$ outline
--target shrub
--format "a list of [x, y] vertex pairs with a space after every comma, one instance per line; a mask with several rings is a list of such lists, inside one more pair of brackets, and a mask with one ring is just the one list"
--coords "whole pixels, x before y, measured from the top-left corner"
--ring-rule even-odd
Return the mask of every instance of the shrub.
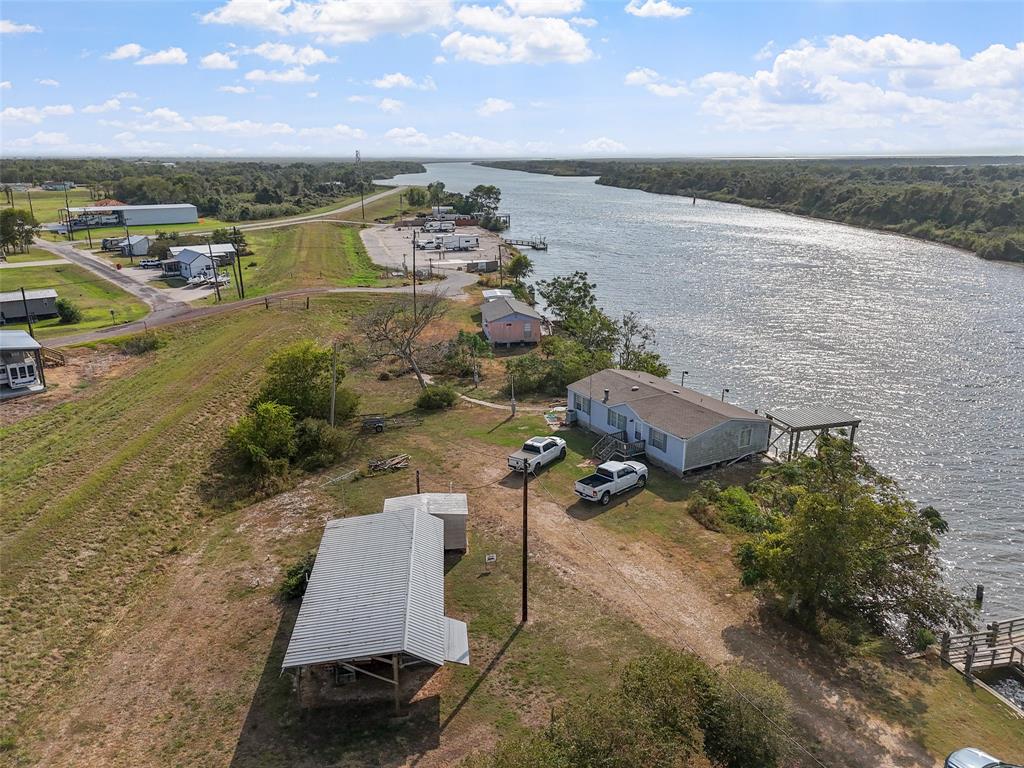
[[277, 403], [265, 402], [257, 405], [252, 413], [244, 417], [228, 431], [228, 443], [237, 456], [258, 475], [275, 475], [286, 474], [289, 460], [296, 452], [296, 429], [290, 408]]
[[[700, 709], [700, 720], [704, 735], [706, 754], [728, 768], [771, 768], [777, 765], [784, 752], [786, 742], [781, 732], [788, 732], [790, 715], [787, 695], [779, 685], [765, 675], [742, 667], [734, 667], [722, 671], [721, 676]], [[775, 725], [767, 721], [766, 716], [772, 719]]]
[[716, 504], [724, 519], [728, 522], [746, 531], [754, 533], [776, 530], [778, 526], [777, 520], [763, 511], [745, 489], [734, 486], [721, 491], [718, 495]]
[[[267, 364], [267, 379], [253, 403], [273, 402], [289, 406], [297, 418], [323, 418], [329, 415], [332, 359], [332, 350], [310, 341], [304, 341], [289, 346], [272, 355]], [[354, 413], [359, 398], [353, 393], [339, 387], [337, 391], [335, 419], [346, 419]], [[345, 370], [339, 365], [337, 369], [337, 378], [339, 382], [345, 377]]]
[[698, 485], [697, 490], [698, 494], [704, 497], [712, 503], [717, 503], [721, 489], [719, 483], [714, 480], [709, 479], [703, 481]]
[[58, 298], [55, 302], [60, 324], [73, 324], [81, 322], [83, 316], [81, 310], [72, 302], [65, 298]]
[[297, 422], [295, 429], [295, 454], [303, 468], [309, 470], [329, 466], [335, 463], [344, 451], [344, 434], [324, 420], [308, 418]]
[[843, 622], [835, 618], [820, 616], [817, 625], [818, 634], [824, 644], [839, 656], [844, 657], [850, 653], [853, 643], [850, 628]]
[[420, 394], [416, 401], [416, 407], [426, 410], [438, 410], [451, 407], [458, 401], [458, 394], [450, 385], [428, 385]]
[[689, 501], [688, 509], [691, 516], [704, 527], [709, 530], [717, 532], [722, 532], [722, 524], [717, 511], [713, 504], [702, 494], [696, 493]]
[[310, 574], [315, 563], [316, 551], [310, 551], [287, 569], [279, 590], [280, 596], [286, 600], [294, 600], [304, 595]]
[[165, 342], [158, 334], [152, 331], [145, 332], [131, 336], [121, 341], [116, 344], [117, 348], [125, 355], [134, 356], [142, 355], [160, 348], [164, 346]]
[[931, 630], [925, 627], [918, 627], [913, 630], [912, 637], [913, 648], [918, 651], [923, 651], [936, 642], [936, 636]]

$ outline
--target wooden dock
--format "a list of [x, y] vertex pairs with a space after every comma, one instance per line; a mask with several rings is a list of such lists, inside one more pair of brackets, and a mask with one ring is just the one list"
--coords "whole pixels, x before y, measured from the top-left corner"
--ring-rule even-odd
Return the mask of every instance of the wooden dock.
[[1014, 709], [1018, 715], [1024, 717], [1024, 710], [996, 692], [975, 677], [975, 673], [999, 670], [1011, 671], [1024, 678], [1024, 616], [1011, 619], [990, 622], [983, 631], [953, 635], [948, 632], [943, 633], [941, 641], [941, 659], [962, 674], [967, 680], [981, 685]]
[[528, 247], [534, 250], [546, 251], [548, 248], [545, 238], [521, 239], [503, 239], [504, 243], [518, 247]]

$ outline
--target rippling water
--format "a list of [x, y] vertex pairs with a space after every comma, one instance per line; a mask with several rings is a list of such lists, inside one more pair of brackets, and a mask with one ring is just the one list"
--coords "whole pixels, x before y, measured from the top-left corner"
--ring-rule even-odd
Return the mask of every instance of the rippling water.
[[988, 262], [951, 248], [839, 225], [734, 205], [599, 186], [590, 178], [562, 178], [476, 167], [466, 163], [429, 164], [427, 173], [396, 177], [401, 184], [442, 180], [450, 191], [466, 192], [478, 183], [496, 184], [503, 192], [502, 210], [512, 213], [511, 237], [545, 236], [551, 250], [533, 254], [537, 279], [584, 269], [598, 285], [599, 302], [610, 315], [637, 309], [658, 331], [658, 349], [675, 374], [687, 369], [687, 385], [713, 394], [728, 386], [731, 402], [759, 409], [829, 402], [864, 418], [858, 442], [875, 466], [895, 476], [917, 501], [940, 508], [952, 527], [941, 550], [953, 585], [986, 585], [986, 615], [1006, 617], [1024, 613], [1024, 266]]

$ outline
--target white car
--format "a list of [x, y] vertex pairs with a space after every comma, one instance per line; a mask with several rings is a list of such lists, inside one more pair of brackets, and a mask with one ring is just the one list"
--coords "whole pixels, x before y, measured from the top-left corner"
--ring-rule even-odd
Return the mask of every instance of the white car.
[[139, 266], [143, 268], [161, 268], [162, 262], [158, 259], [143, 259], [139, 261]]
[[599, 502], [606, 506], [610, 501], [611, 496], [633, 488], [643, 488], [646, 484], [649, 472], [648, 468], [640, 462], [630, 461], [623, 462], [609, 461], [600, 465], [595, 473], [575, 482], [574, 492], [584, 500]]
[[1006, 763], [976, 748], [962, 748], [950, 754], [946, 759], [944, 764], [944, 768], [1022, 768], [1019, 766]]
[[538, 469], [558, 459], [564, 458], [566, 454], [566, 441], [562, 438], [550, 436], [546, 437], [539, 436], [531, 438], [524, 443], [522, 448], [509, 456], [507, 462], [509, 469], [518, 472], [522, 472], [525, 465], [531, 473], [535, 473]]

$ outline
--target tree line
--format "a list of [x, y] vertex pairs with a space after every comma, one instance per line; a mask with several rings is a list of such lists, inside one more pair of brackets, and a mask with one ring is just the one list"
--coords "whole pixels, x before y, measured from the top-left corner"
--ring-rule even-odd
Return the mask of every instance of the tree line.
[[1024, 162], [1019, 158], [1003, 158], [981, 165], [951, 157], [948, 164], [940, 160], [728, 161], [501, 161], [487, 164], [494, 167], [560, 175], [596, 175], [598, 184], [762, 207], [914, 236], [971, 250], [983, 258], [1024, 261]]
[[202, 215], [229, 221], [240, 221], [298, 214], [330, 203], [340, 198], [372, 189], [372, 180], [392, 177], [397, 174], [423, 172], [422, 164], [407, 161], [315, 162], [276, 163], [267, 161], [180, 160], [167, 164], [151, 161], [132, 161], [117, 159], [6, 159], [0, 160], [0, 176], [4, 184], [21, 183], [39, 184], [47, 180], [68, 180], [91, 190], [94, 199], [113, 198], [128, 204], [193, 203]]

